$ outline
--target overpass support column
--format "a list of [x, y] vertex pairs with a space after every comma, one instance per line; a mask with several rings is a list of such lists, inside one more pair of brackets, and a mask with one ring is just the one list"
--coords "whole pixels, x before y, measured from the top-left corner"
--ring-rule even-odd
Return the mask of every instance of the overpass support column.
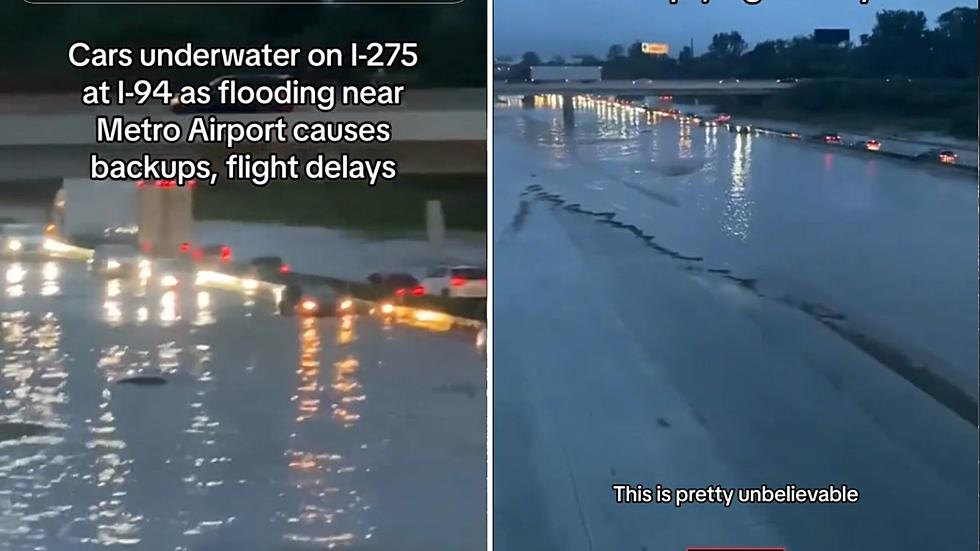
[[531, 94], [527, 94], [522, 97], [522, 107], [526, 109], [533, 109], [535, 104], [535, 95]]
[[571, 93], [562, 93], [562, 112], [564, 125], [569, 128], [574, 127], [575, 122], [574, 115], [574, 99], [575, 95]]

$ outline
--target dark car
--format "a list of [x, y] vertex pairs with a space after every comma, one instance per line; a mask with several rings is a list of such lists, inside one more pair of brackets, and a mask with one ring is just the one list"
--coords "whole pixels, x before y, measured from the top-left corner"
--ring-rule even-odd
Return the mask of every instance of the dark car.
[[274, 88], [282, 85], [292, 77], [288, 75], [266, 74], [243, 74], [222, 76], [213, 80], [207, 85], [210, 90], [210, 101], [206, 104], [182, 104], [178, 98], [174, 98], [170, 106], [172, 111], [177, 114], [196, 113], [250, 113], [273, 112], [289, 112], [295, 109], [293, 105], [270, 104], [266, 105], [255, 102], [249, 103], [222, 103], [219, 87], [223, 81], [233, 80], [240, 85], [254, 88], [262, 86]]
[[368, 283], [382, 290], [385, 294], [389, 294], [397, 296], [415, 295], [417, 296], [425, 294], [424, 288], [420, 284], [416, 277], [407, 273], [372, 273], [367, 278]]
[[291, 267], [278, 256], [263, 256], [253, 258], [250, 263], [249, 272], [252, 277], [263, 280], [270, 281], [276, 281], [281, 280], [291, 274]]
[[232, 250], [230, 246], [223, 244], [208, 244], [195, 249], [192, 254], [193, 261], [204, 265], [218, 265], [231, 263], [232, 259]]
[[818, 136], [823, 141], [828, 144], [838, 145], [842, 143], [842, 140], [840, 135], [836, 133], [825, 133]]
[[347, 296], [343, 296], [328, 288], [319, 288], [304, 292], [296, 304], [296, 311], [299, 315], [311, 317], [327, 317], [348, 315], [355, 313], [355, 305], [353, 299]]
[[777, 83], [782, 84], [794, 84], [799, 82], [800, 81], [796, 78], [781, 78], [777, 80]]

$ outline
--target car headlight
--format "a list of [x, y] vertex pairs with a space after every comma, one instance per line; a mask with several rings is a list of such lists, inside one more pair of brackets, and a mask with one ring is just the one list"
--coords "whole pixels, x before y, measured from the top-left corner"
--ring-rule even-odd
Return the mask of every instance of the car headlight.
[[310, 299], [306, 299], [301, 302], [301, 310], [308, 312], [314, 312], [317, 308], [317, 302]]
[[390, 303], [383, 303], [381, 306], [381, 312], [384, 314], [390, 314], [394, 312], [394, 306]]
[[241, 282], [244, 289], [249, 291], [253, 291], [257, 289], [259, 285], [258, 281], [254, 279], [245, 279]]
[[339, 306], [341, 310], [348, 310], [352, 308], [353, 304], [352, 300], [348, 299], [345, 299], [341, 301]]
[[106, 262], [106, 268], [109, 270], [116, 270], [120, 268], [121, 266], [120, 262], [114, 259], [108, 259]]
[[177, 286], [178, 282], [177, 277], [171, 274], [167, 274], [161, 277], [161, 284], [165, 287], [173, 287]]
[[23, 248], [22, 242], [16, 239], [12, 239], [7, 242], [7, 249], [14, 252], [19, 251]]

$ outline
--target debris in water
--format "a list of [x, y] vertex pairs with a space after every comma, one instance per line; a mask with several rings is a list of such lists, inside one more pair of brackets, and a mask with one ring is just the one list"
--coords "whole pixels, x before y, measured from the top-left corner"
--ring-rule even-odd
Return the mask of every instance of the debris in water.
[[36, 423], [18, 422], [2, 422], [0, 425], [0, 441], [14, 440], [24, 437], [37, 436], [47, 434], [51, 430], [47, 427]]

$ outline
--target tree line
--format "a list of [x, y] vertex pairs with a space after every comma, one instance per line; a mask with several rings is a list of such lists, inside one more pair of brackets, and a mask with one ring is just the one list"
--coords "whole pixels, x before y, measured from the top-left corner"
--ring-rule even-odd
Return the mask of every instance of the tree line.
[[[696, 56], [690, 46], [685, 46], [676, 57], [643, 54], [640, 42], [611, 45], [603, 59], [593, 56], [578, 56], [572, 64], [603, 66], [603, 79], [665, 78], [816, 78], [825, 77], [858, 78], [918, 77], [937, 78], [975, 78], [978, 74], [978, 9], [961, 7], [952, 9], [940, 15], [932, 28], [924, 12], [908, 10], [882, 10], [877, 13], [875, 26], [870, 33], [861, 35], [857, 44], [850, 42], [836, 45], [820, 44], [813, 35], [761, 41], [751, 48], [738, 31], [715, 33], [705, 53]], [[570, 63], [559, 56], [544, 62], [535, 52], [526, 52], [511, 70], [511, 78], [526, 78], [528, 66], [544, 64], [561, 65]]]

